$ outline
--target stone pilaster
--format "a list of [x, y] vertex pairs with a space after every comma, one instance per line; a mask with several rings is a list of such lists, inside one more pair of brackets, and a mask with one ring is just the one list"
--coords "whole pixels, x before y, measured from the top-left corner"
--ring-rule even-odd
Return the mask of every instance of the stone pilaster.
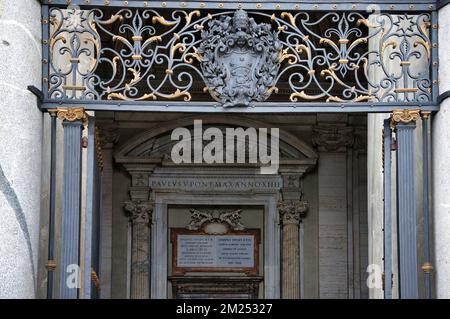
[[397, 153], [397, 169], [398, 211], [399, 265], [400, 297], [403, 299], [413, 299], [418, 298], [418, 275], [417, 252], [417, 210], [415, 196], [415, 150], [414, 139], [415, 121], [420, 118], [419, 110], [402, 110], [393, 112], [392, 120], [392, 124], [396, 126], [396, 132], [398, 148]]
[[[319, 290], [321, 298], [351, 298], [353, 294], [354, 275], [353, 250], [353, 212], [350, 208], [351, 190], [349, 186], [352, 182], [352, 148], [355, 143], [354, 127], [347, 127], [348, 118], [343, 118], [338, 123], [326, 123], [324, 118], [313, 130], [312, 142], [319, 152], [318, 179], [318, 211], [319, 273]], [[328, 285], [331, 281], [334, 285]], [[345, 289], [336, 287], [347, 287]]]
[[114, 163], [113, 159], [114, 145], [118, 142], [120, 137], [118, 125], [113, 120], [105, 121], [97, 121], [97, 133], [96, 140], [100, 147], [96, 152], [101, 154], [102, 164], [102, 197], [100, 231], [100, 267], [101, 271], [99, 275], [100, 276], [101, 288], [100, 295], [101, 299], [107, 299], [111, 298], [112, 266], [112, 222], [113, 218], [112, 214], [113, 210], [113, 179]]
[[57, 117], [63, 121], [64, 135], [64, 148], [63, 159], [64, 163], [63, 182], [63, 192], [61, 226], [61, 251], [60, 274], [60, 299], [74, 299], [78, 298], [78, 290], [80, 283], [76, 281], [81, 280], [80, 273], [77, 273], [80, 263], [80, 230], [81, 208], [81, 157], [82, 153], [81, 140], [83, 126], [87, 119], [87, 116], [83, 108], [61, 108], [57, 110]]
[[299, 238], [299, 226], [301, 219], [307, 211], [307, 202], [299, 200], [287, 200], [278, 202], [278, 207], [282, 228], [282, 234], [283, 238], [282, 247], [282, 299], [300, 299], [300, 271]]
[[131, 288], [130, 299], [148, 299], [150, 290], [149, 282], [150, 272], [150, 227], [152, 218], [153, 204], [151, 201], [143, 201], [138, 200], [126, 202], [124, 208], [130, 219], [132, 226], [132, 245], [131, 268]]

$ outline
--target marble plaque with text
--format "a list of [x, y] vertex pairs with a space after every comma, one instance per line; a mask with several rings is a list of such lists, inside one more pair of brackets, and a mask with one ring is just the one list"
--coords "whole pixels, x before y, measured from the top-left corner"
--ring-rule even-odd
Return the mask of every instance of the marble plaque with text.
[[174, 273], [192, 271], [245, 271], [257, 269], [257, 263], [258, 239], [253, 230], [248, 233], [240, 232], [235, 234], [215, 235], [206, 234], [191, 232], [187, 233], [182, 231], [180, 232], [175, 232], [173, 244], [173, 269]]

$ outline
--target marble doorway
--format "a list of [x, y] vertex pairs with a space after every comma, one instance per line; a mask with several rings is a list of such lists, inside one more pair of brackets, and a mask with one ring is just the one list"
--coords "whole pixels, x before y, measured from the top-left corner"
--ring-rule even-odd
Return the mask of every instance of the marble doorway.
[[[239, 209], [243, 211], [243, 225], [248, 224], [250, 228], [261, 230], [261, 240], [259, 244], [260, 256], [258, 261], [259, 269], [257, 276], [250, 277], [248, 285], [244, 285], [238, 293], [244, 294], [250, 291], [244, 292], [245, 287], [252, 287], [255, 282], [261, 282], [259, 288], [253, 297], [266, 298], [280, 298], [280, 229], [278, 223], [278, 214], [277, 207], [279, 188], [281, 184], [278, 176], [268, 177], [274, 181], [274, 188], [257, 191], [253, 191], [241, 189], [234, 189], [227, 192], [218, 192], [214, 194], [188, 191], [183, 192], [177, 191], [170, 192], [154, 189], [155, 206], [154, 206], [152, 231], [151, 298], [168, 298], [175, 297], [172, 283], [168, 278], [172, 276], [171, 269], [172, 262], [171, 258], [170, 229], [189, 223], [189, 209], [194, 208], [202, 210], [220, 209], [224, 210]], [[227, 274], [223, 273], [207, 283], [223, 281], [225, 286], [230, 281], [236, 280], [236, 276], [241, 274]], [[225, 180], [217, 176], [210, 176], [206, 179], [217, 180]], [[199, 285], [194, 279], [190, 286]], [[177, 277], [176, 284], [180, 283], [181, 278]], [[199, 178], [204, 180], [205, 176]]]

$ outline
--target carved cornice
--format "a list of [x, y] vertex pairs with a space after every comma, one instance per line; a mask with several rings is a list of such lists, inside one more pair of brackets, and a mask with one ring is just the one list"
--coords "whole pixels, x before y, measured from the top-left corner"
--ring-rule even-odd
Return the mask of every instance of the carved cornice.
[[354, 143], [355, 139], [353, 132], [353, 128], [349, 127], [320, 126], [313, 128], [313, 134], [312, 141], [314, 146], [320, 151], [345, 151], [346, 147], [352, 147]]
[[137, 200], [135, 201], [128, 201], [124, 203], [124, 208], [133, 224], [137, 224], [141, 223], [150, 225], [152, 221], [152, 215], [154, 204], [150, 201], [143, 201]]
[[245, 229], [244, 225], [240, 222], [242, 209], [239, 209], [230, 211], [220, 210], [214, 210], [200, 211], [196, 209], [190, 209], [191, 217], [191, 221], [186, 227], [187, 229], [192, 230], [198, 230], [202, 228], [206, 225], [216, 223], [221, 224], [225, 224], [229, 227], [234, 230], [243, 230]]
[[301, 200], [284, 200], [279, 202], [278, 203], [278, 209], [280, 216], [283, 225], [288, 224], [294, 224], [298, 225], [301, 219], [301, 218], [305, 217], [306, 213], [308, 209], [308, 202]]
[[83, 107], [75, 108], [69, 107], [71, 108], [57, 108], [57, 116], [59, 120], [70, 122], [80, 121], [84, 124], [86, 124], [88, 119], [87, 113], [86, 113], [84, 108]]
[[407, 124], [412, 122], [416, 122], [420, 117], [420, 111], [421, 110], [417, 109], [412, 110], [406, 109], [402, 110], [394, 110], [392, 114], [391, 121], [391, 127], [394, 128], [398, 123], [402, 123]]

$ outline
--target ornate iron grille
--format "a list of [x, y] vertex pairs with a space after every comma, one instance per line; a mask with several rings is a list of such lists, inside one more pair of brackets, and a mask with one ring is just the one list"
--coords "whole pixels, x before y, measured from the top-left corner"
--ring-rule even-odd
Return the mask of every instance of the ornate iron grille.
[[[44, 16], [44, 37], [48, 33], [48, 41], [44, 40], [47, 59], [44, 60], [44, 95], [47, 102], [60, 101], [82, 103], [165, 103], [170, 106], [171, 101], [206, 103], [225, 106], [223, 95], [231, 94], [230, 89], [223, 85], [220, 73], [229, 70], [231, 62], [226, 60], [212, 61], [214, 45], [232, 45], [221, 41], [211, 42], [214, 37], [232, 39], [237, 31], [232, 26], [236, 10], [213, 9], [205, 10], [200, 3], [197, 9], [188, 9], [112, 7], [48, 7], [48, 16]], [[353, 10], [334, 11], [270, 10], [253, 10], [245, 10], [249, 20], [246, 37], [253, 41], [268, 38], [261, 33], [273, 34], [275, 41], [266, 51], [277, 55], [273, 60], [266, 59], [252, 70], [259, 78], [248, 85], [257, 87], [249, 105], [267, 104], [284, 105], [341, 103], [360, 104], [412, 104], [425, 105], [435, 103], [437, 95], [437, 70], [435, 32], [437, 26], [433, 12], [382, 12], [374, 14]], [[267, 64], [274, 60], [276, 67], [268, 70]]]

